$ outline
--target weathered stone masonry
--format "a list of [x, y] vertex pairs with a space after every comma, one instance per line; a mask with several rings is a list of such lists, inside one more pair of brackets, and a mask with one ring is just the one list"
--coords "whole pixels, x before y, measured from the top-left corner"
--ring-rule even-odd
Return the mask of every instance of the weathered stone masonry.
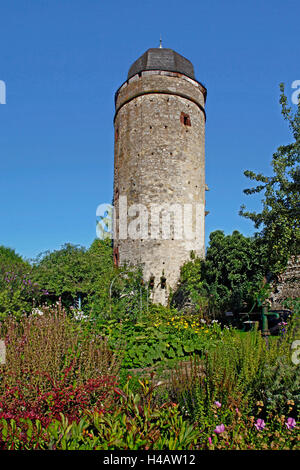
[[[142, 265], [144, 278], [147, 283], [151, 279], [154, 286], [152, 295], [155, 302], [165, 304], [171, 288], [175, 289], [183, 263], [190, 258], [191, 251], [204, 258], [205, 178], [205, 108], [206, 88], [193, 78], [193, 68], [190, 62], [168, 49], [151, 49], [142, 56], [147, 61], [141, 64], [140, 59], [131, 67], [128, 80], [116, 92], [115, 136], [114, 205], [118, 216], [120, 196], [126, 196], [128, 207], [134, 204], [144, 204], [150, 210], [150, 204], [181, 204], [196, 203], [200, 209], [198, 216], [201, 226], [200, 238], [195, 240], [175, 239], [172, 235], [167, 239], [151, 239], [149, 230], [149, 237], [134, 239], [120, 239], [118, 231], [114, 234], [114, 254], [116, 263], [125, 264]], [[167, 287], [161, 282], [161, 278], [165, 278]], [[195, 229], [195, 215], [192, 228]]]
[[296, 257], [292, 257], [289, 261], [286, 270], [278, 277], [277, 282], [273, 282], [273, 291], [270, 298], [272, 309], [280, 309], [284, 308], [284, 302], [288, 299], [296, 299], [300, 297], [300, 256]]

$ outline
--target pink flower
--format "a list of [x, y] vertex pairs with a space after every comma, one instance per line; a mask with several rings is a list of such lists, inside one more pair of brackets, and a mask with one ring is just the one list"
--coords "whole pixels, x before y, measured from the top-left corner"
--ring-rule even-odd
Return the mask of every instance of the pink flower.
[[220, 408], [221, 407], [221, 403], [219, 401], [215, 401], [214, 404], [217, 408]]
[[212, 438], [210, 437], [208, 437], [209, 444], [211, 445], [212, 443]]
[[296, 422], [294, 418], [289, 417], [287, 420], [287, 422], [285, 423], [287, 427], [289, 430], [292, 429], [296, 426]]
[[224, 424], [222, 424], [215, 427], [217, 428], [213, 431], [217, 434], [219, 434], [225, 431], [225, 427]]
[[238, 414], [239, 413], [239, 409], [237, 408], [235, 408], [236, 413]]
[[265, 425], [265, 424], [264, 420], [260, 419], [257, 419], [256, 424], [254, 424], [254, 425], [258, 431], [260, 431], [264, 429]]

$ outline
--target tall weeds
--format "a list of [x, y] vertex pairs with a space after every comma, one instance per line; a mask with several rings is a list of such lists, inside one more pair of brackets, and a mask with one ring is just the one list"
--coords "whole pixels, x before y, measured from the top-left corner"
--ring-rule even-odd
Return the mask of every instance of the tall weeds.
[[258, 400], [262, 400], [266, 408], [272, 408], [279, 412], [288, 398], [293, 398], [296, 403], [299, 397], [299, 373], [296, 365], [291, 364], [291, 335], [289, 334], [282, 338], [270, 338], [268, 344], [258, 330], [242, 335], [233, 329], [229, 335], [224, 335], [223, 342], [218, 343], [216, 347], [210, 348], [202, 359], [196, 358], [191, 358], [189, 367], [180, 365], [173, 371], [169, 389], [173, 400], [179, 402], [188, 415], [197, 421], [201, 420], [211, 412], [211, 407], [214, 402], [221, 402], [225, 407], [233, 406], [244, 410], [248, 413], [254, 410]]
[[109, 348], [105, 339], [98, 335], [85, 332], [76, 321], [70, 319], [59, 304], [54, 308], [43, 308], [43, 315], [34, 315], [26, 317], [19, 321], [9, 317], [0, 324], [0, 338], [5, 339], [6, 351], [6, 363], [0, 367], [0, 395], [9, 387], [23, 384], [23, 391], [29, 390], [30, 398], [48, 390], [51, 383], [56, 383], [63, 380], [65, 385], [71, 384], [79, 386], [91, 379], [100, 379], [106, 377], [114, 377], [118, 375], [120, 361]]

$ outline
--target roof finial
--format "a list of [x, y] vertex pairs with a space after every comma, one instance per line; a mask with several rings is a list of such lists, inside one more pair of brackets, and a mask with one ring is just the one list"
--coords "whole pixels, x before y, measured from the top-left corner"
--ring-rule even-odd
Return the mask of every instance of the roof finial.
[[159, 48], [162, 48], [162, 38], [160, 34], [160, 43]]

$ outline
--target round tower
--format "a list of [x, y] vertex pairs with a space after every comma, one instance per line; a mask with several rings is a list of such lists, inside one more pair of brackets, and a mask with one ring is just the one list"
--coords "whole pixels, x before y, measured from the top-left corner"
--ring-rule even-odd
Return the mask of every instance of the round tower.
[[195, 79], [193, 66], [191, 62], [173, 50], [159, 47], [147, 50], [129, 69], [127, 80], [117, 91], [115, 97], [115, 135], [114, 198], [115, 216], [114, 239], [114, 258], [116, 264], [140, 265], [143, 270], [144, 281], [149, 284], [154, 302], [166, 305], [170, 291], [175, 289], [180, 275], [180, 268], [190, 257], [192, 251], [196, 256], [204, 257], [205, 181], [205, 112], [206, 88]]

